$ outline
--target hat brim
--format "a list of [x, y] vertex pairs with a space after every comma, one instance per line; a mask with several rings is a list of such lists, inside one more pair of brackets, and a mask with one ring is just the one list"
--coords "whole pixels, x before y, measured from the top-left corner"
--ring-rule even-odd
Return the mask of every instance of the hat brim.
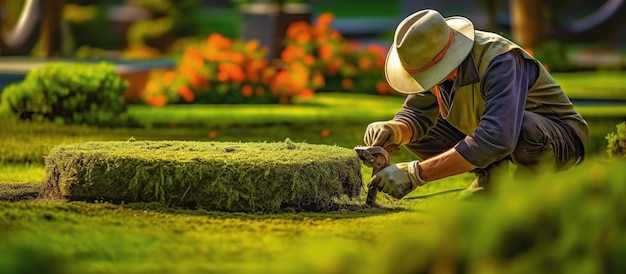
[[450, 17], [445, 19], [447, 23], [453, 31], [453, 41], [441, 60], [426, 70], [418, 73], [408, 73], [402, 65], [395, 44], [390, 47], [385, 63], [385, 77], [392, 88], [398, 92], [407, 94], [420, 93], [430, 89], [441, 81], [466, 58], [473, 46], [474, 38], [474, 28], [471, 21], [462, 17]]

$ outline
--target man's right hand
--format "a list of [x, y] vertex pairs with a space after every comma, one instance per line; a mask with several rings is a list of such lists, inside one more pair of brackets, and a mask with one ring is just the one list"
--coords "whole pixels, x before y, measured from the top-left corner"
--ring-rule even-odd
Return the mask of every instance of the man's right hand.
[[409, 143], [411, 136], [411, 131], [409, 126], [402, 122], [393, 120], [391, 121], [380, 121], [369, 124], [366, 130], [364, 138], [364, 143], [368, 146], [380, 146], [387, 150], [390, 153], [397, 151], [400, 145]]

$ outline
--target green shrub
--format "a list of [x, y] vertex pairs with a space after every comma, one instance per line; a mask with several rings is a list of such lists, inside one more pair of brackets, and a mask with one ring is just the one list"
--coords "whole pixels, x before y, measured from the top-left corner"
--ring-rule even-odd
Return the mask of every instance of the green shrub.
[[26, 120], [42, 121], [46, 120], [69, 124], [112, 125], [119, 125], [129, 120], [126, 112], [127, 108], [122, 94], [128, 87], [128, 83], [120, 78], [116, 73], [113, 65], [103, 62], [98, 64], [83, 64], [51, 63], [37, 69], [31, 70], [23, 81], [12, 84], [5, 88], [2, 94], [2, 107], [21, 119]]
[[[381, 232], [380, 237], [390, 239], [379, 244], [377, 254], [371, 254], [359, 261], [359, 265], [347, 265], [364, 271], [353, 271], [349, 273], [579, 273], [624, 273], [626, 266], [622, 263], [626, 255], [626, 199], [626, 173], [623, 160], [588, 161], [572, 169], [568, 173], [548, 174], [500, 183], [488, 199], [461, 203], [442, 202], [442, 208], [430, 213], [437, 217], [434, 227], [417, 227], [409, 231], [390, 230]], [[349, 263], [352, 258], [346, 257], [338, 260]], [[377, 266], [381, 268], [376, 271], [366, 271]]]
[[553, 40], [549, 40], [542, 43], [533, 49], [535, 57], [545, 66], [551, 71], [568, 71], [572, 69], [571, 65], [568, 61], [567, 56], [567, 50], [563, 43]]
[[616, 132], [612, 132], [607, 135], [606, 138], [608, 142], [606, 151], [610, 157], [617, 157], [626, 158], [626, 122], [622, 122], [616, 126]]
[[158, 202], [168, 205], [216, 210], [256, 212], [263, 211], [278, 211], [285, 208], [293, 208], [299, 210], [325, 210], [336, 208], [343, 196], [355, 196], [359, 194], [362, 184], [359, 159], [351, 149], [334, 146], [294, 143], [289, 140], [275, 143], [197, 142], [173, 141], [135, 141], [131, 140], [124, 142], [90, 142], [58, 146], [52, 149], [45, 160], [44, 188], [41, 196], [45, 198], [67, 198], [72, 200], [124, 202]]
[[[46, 274], [65, 273], [67, 262], [52, 252], [40, 247], [32, 245], [30, 246], [5, 246], [4, 244], [0, 244], [0, 273], [37, 273]], [[4, 237], [8, 237], [7, 233], [3, 233], [0, 229], [0, 236]]]

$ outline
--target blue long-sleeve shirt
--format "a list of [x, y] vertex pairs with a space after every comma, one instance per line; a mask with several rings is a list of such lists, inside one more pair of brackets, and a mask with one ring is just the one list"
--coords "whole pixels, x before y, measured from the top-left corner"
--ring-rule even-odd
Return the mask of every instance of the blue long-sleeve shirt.
[[[456, 150], [469, 162], [478, 167], [483, 167], [510, 154], [514, 149], [520, 134], [527, 92], [537, 80], [539, 69], [536, 63], [525, 58], [515, 51], [510, 51], [494, 58], [483, 75], [483, 79], [480, 79], [471, 54], [460, 64], [458, 74], [454, 83], [446, 82], [439, 85], [442, 103], [449, 109], [456, 90], [461, 86], [481, 82], [480, 88], [485, 104], [484, 111], [478, 126], [468, 135], [455, 146]], [[402, 120], [409, 123], [414, 130], [419, 129], [417, 134], [424, 134], [434, 125], [439, 113], [435, 96], [432, 93], [409, 95], [402, 109], [396, 114], [394, 119]], [[417, 141], [422, 136], [414, 136], [413, 141]]]

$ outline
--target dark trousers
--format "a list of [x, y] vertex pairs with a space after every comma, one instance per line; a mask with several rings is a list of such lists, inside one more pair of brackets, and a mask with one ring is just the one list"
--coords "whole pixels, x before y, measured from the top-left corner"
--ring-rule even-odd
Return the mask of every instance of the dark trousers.
[[[551, 168], [557, 171], [565, 170], [583, 161], [584, 155], [584, 147], [580, 139], [571, 127], [556, 118], [544, 116], [525, 110], [520, 135], [513, 153], [489, 165], [485, 168], [472, 170], [478, 177], [479, 185], [486, 186], [489, 182], [490, 175], [507, 167], [510, 161], [518, 167], [516, 173], [523, 174], [536, 172], [540, 168]], [[408, 149], [423, 160], [433, 157], [451, 148], [467, 136], [440, 117], [435, 126], [429, 131], [427, 135], [418, 142], [406, 145]]]

